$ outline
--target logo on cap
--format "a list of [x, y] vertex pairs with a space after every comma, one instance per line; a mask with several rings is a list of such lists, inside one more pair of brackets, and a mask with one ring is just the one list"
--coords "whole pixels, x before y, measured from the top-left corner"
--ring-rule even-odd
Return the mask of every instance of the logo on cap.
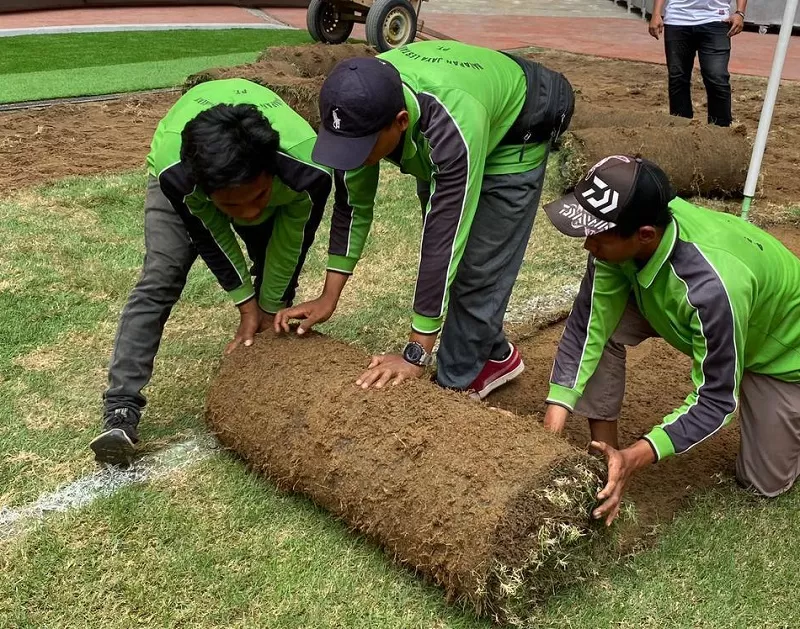
[[577, 204], [574, 203], [565, 205], [559, 210], [559, 214], [568, 219], [572, 228], [583, 230], [585, 235], [588, 236], [606, 231], [614, 227], [615, 224], [597, 218], [590, 215]]
[[606, 214], [618, 208], [619, 194], [617, 191], [611, 189], [607, 183], [595, 175], [593, 179], [592, 186], [583, 192], [582, 195], [591, 206], [602, 214]]
[[341, 126], [341, 120], [338, 114], [338, 108], [332, 110], [333, 126], [334, 130], [340, 130]]

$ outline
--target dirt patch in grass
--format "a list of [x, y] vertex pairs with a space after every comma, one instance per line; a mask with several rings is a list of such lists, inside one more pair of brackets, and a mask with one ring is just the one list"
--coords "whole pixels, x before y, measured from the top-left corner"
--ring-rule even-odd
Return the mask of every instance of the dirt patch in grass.
[[166, 93], [105, 102], [55, 106], [11, 112], [0, 115], [0, 193], [11, 193], [20, 189], [73, 175], [86, 175], [122, 171], [144, 166], [151, 139], [157, 124], [177, 98], [177, 93]]
[[[142, 165], [156, 124], [176, 98], [178, 94], [162, 94], [96, 104], [62, 105], [36, 110], [0, 114], [0, 192], [73, 175], [119, 171]], [[660, 65], [593, 57], [557, 51], [539, 51], [531, 56], [551, 67], [565, 73], [579, 93], [575, 128], [601, 127], [626, 125], [642, 127], [671, 122], [664, 117], [667, 112], [666, 67]], [[758, 213], [760, 221], [786, 220], [781, 207], [800, 204], [800, 178], [796, 177], [800, 162], [800, 125], [796, 125], [796, 112], [800, 103], [800, 83], [784, 82], [780, 92], [763, 167], [763, 176]], [[306, 46], [268, 49], [257, 64], [273, 64], [275, 72], [270, 81], [286, 90], [285, 97], [295, 87], [297, 103], [304, 103], [314, 125], [314, 89], [320, 78], [342, 57], [371, 53], [366, 47]], [[734, 75], [732, 79], [734, 120], [744, 125], [746, 134], [741, 140], [748, 150], [755, 133], [766, 88], [766, 79]], [[705, 92], [697, 75], [693, 86], [697, 118], [705, 118]], [[234, 69], [214, 70], [240, 75], [248, 65]], [[684, 123], [674, 120], [670, 126], [677, 127]], [[603, 114], [606, 109], [614, 111], [615, 115]]]

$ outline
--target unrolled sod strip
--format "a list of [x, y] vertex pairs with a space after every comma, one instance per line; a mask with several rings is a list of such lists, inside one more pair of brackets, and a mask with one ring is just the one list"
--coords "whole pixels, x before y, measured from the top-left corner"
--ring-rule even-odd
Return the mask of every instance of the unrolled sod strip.
[[207, 421], [222, 443], [239, 453], [252, 468], [265, 475], [281, 488], [304, 494], [355, 529], [376, 541], [393, 558], [444, 587], [449, 598], [469, 602], [477, 612], [507, 620], [525, 617], [532, 606], [560, 587], [584, 577], [596, 567], [591, 558], [611, 545], [600, 527], [591, 523], [589, 515], [605, 466], [543, 429], [537, 421], [493, 410], [459, 393], [446, 391], [424, 379], [377, 391], [364, 391], [353, 383], [369, 361], [364, 352], [321, 335], [278, 337], [266, 333], [254, 345], [225, 359], [211, 388], [207, 404]]

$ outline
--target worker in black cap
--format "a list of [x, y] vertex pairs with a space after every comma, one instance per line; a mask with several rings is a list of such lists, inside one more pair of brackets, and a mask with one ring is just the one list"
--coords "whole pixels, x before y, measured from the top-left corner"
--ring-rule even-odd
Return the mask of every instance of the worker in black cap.
[[336, 66], [325, 82], [320, 95], [321, 129], [313, 154], [315, 161], [335, 169], [339, 193], [348, 197], [333, 213], [326, 285], [320, 298], [280, 312], [275, 318], [276, 329], [288, 331], [290, 318], [304, 319], [297, 332], [301, 333], [332, 315], [346, 281], [361, 256], [372, 219], [380, 161], [385, 158], [416, 178], [423, 211], [422, 238], [409, 341], [401, 353], [375, 356], [358, 383], [365, 388], [420, 376], [429, 363], [438, 333], [442, 334], [437, 357], [437, 382], [444, 387], [469, 391], [478, 399], [520, 374], [525, 367], [517, 350], [505, 337], [502, 320], [526, 249], [540, 197], [550, 143], [567, 127], [575, 104], [572, 89], [564, 77], [533, 62], [492, 50], [449, 41], [419, 42], [370, 58], [347, 59]]

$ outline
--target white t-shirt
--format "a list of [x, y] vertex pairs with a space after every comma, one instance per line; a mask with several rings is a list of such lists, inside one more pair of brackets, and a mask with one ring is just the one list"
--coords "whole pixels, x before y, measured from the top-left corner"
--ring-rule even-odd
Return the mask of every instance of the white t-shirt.
[[729, 0], [667, 0], [664, 18], [664, 24], [679, 26], [690, 26], [726, 20], [729, 16], [731, 5]]

